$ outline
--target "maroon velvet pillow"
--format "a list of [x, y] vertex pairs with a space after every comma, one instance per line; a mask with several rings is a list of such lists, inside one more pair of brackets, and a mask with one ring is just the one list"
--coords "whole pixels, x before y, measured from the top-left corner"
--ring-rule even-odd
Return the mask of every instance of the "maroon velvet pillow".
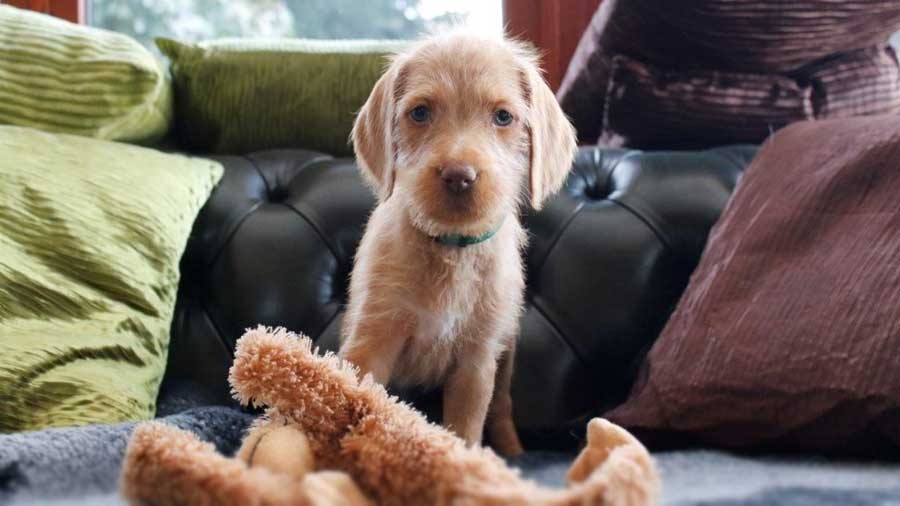
[[646, 358], [629, 399], [606, 416], [654, 442], [690, 441], [732, 448], [757, 448], [861, 454], [884, 453], [900, 454], [900, 116], [883, 116], [836, 121], [804, 122], [786, 128], [767, 142], [747, 171], [712, 234], [699, 265], [668, 324]]
[[795, 121], [847, 117], [900, 112], [900, 64], [886, 41], [900, 26], [900, 0], [856, 0], [852, 1], [812, 0], [789, 2], [777, 0], [604, 0], [583, 36], [558, 93], [563, 109], [573, 120], [581, 141], [646, 149], [692, 149], [727, 143], [760, 143], [773, 131]]

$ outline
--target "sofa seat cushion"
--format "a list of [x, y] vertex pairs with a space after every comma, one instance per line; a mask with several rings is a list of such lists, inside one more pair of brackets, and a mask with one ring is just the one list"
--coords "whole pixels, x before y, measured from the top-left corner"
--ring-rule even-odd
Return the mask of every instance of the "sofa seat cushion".
[[0, 432], [31, 430], [47, 427], [152, 418], [157, 394], [167, 358], [170, 327], [179, 280], [179, 261], [195, 217], [221, 175], [221, 165], [212, 161], [165, 154], [149, 149], [69, 135], [52, 134], [26, 128], [5, 126], [0, 127], [0, 407]]

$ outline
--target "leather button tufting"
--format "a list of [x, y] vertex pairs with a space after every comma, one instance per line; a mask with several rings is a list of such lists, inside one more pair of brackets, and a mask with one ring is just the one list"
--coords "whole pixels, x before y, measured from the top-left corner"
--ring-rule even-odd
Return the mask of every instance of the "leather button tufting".
[[621, 159], [631, 154], [636, 154], [640, 152], [617, 149], [582, 149], [577, 153], [570, 179], [564, 191], [574, 196], [581, 196], [588, 200], [601, 200], [607, 198], [613, 190], [611, 175]]
[[290, 196], [286, 188], [277, 187], [269, 191], [267, 196], [270, 203], [277, 203], [284, 202]]

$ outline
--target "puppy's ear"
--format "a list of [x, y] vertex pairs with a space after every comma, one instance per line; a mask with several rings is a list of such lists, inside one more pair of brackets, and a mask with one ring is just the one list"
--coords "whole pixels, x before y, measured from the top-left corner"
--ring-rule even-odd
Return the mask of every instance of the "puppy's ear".
[[561, 109], [553, 93], [542, 77], [537, 67], [537, 59], [530, 50], [524, 49], [522, 53], [524, 61], [522, 67], [522, 87], [529, 105], [527, 124], [530, 140], [530, 164], [529, 181], [531, 206], [537, 211], [541, 208], [545, 200], [562, 186], [571, 168], [577, 146], [575, 130]]
[[399, 76], [403, 73], [400, 61], [395, 59], [374, 87], [366, 102], [357, 115], [351, 134], [357, 161], [367, 182], [375, 191], [381, 203], [391, 196], [394, 184], [394, 144], [393, 131], [395, 116], [395, 104], [398, 94]]

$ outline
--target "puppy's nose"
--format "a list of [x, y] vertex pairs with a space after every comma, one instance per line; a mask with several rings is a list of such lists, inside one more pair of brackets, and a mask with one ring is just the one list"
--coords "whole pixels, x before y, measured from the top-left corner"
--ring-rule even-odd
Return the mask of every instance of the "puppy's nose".
[[469, 165], [453, 165], [441, 168], [440, 175], [447, 189], [454, 193], [461, 194], [471, 189], [477, 178], [477, 174], [474, 168]]

